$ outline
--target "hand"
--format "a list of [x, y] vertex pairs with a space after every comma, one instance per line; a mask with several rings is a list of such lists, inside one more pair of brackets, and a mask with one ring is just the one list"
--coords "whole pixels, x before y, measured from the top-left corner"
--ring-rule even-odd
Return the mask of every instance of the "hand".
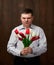
[[24, 48], [29, 52], [27, 53], [32, 53], [32, 49], [33, 48], [29, 47]]
[[27, 55], [28, 53], [32, 53], [32, 48], [28, 47], [27, 47], [25, 48], [21, 51], [22, 56], [23, 55]]

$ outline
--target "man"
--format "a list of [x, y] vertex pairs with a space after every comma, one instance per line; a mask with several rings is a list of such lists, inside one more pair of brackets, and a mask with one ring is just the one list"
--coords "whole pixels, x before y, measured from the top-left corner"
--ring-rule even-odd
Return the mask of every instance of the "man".
[[[15, 56], [14, 65], [19, 65], [17, 64], [23, 65], [27, 64], [30, 65], [28, 64], [35, 65], [40, 65], [40, 55], [46, 52], [47, 50], [47, 43], [45, 34], [43, 30], [43, 29], [38, 26], [32, 24], [34, 18], [33, 15], [34, 17], [33, 12], [31, 9], [27, 8], [21, 11], [21, 15], [20, 20], [21, 18], [22, 25], [20, 25], [16, 27], [13, 29], [9, 40], [7, 46], [7, 51], [13, 55]], [[36, 37], [34, 38], [38, 40], [34, 40], [29, 46], [25, 47], [24, 46], [23, 42], [21, 40], [23, 39], [20, 40], [17, 34], [20, 34], [18, 32], [23, 32], [21, 33], [25, 34], [25, 30], [28, 29], [32, 30], [32, 32], [35, 32], [35, 35], [39, 36], [38, 39]], [[30, 36], [32, 36], [31, 34]], [[17, 31], [16, 30], [17, 28]], [[28, 41], [27, 40], [27, 42], [28, 42]], [[25, 42], [25, 44], [26, 44], [26, 43]]]

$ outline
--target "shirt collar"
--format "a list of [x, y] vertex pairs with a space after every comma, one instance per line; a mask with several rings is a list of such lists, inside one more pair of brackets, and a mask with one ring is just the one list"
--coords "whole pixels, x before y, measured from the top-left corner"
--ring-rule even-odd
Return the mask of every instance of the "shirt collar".
[[[20, 27], [20, 31], [21, 30], [26, 28], [23, 26], [23, 23]], [[33, 24], [31, 24], [30, 28], [33, 29]]]

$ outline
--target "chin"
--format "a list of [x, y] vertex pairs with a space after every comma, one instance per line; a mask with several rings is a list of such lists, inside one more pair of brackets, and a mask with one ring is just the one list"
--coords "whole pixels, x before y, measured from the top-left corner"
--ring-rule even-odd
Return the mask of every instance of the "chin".
[[30, 27], [30, 24], [25, 24], [25, 27], [28, 28]]
[[26, 28], [29, 28], [31, 26], [26, 26]]

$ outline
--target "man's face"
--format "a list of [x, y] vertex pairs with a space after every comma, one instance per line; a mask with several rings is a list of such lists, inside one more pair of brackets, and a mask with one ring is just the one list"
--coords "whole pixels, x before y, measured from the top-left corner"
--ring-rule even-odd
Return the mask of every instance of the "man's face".
[[33, 20], [33, 17], [31, 13], [25, 13], [21, 14], [21, 21], [24, 27], [29, 28]]

